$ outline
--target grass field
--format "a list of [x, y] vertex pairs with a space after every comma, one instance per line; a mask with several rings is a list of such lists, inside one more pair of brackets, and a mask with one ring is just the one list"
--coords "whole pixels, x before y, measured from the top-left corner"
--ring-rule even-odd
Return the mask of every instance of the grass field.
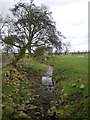
[[[30, 58], [26, 58], [26, 57], [18, 62], [16, 68], [13, 68], [13, 66], [7, 66], [9, 67], [3, 69], [3, 79], [2, 77], [3, 83], [3, 120], [7, 120], [5, 119], [12, 120], [16, 119], [15, 120], [19, 119], [22, 120], [21, 116], [22, 116], [26, 117], [26, 114], [27, 113], [27, 119], [25, 118], [27, 120], [33, 120], [35, 119], [31, 119], [32, 113], [34, 116], [34, 113], [37, 114], [37, 109], [41, 103], [37, 103], [37, 99], [36, 98], [40, 95], [37, 91], [37, 86], [38, 88], [41, 83], [41, 78], [43, 74], [46, 70], [48, 64], [53, 66], [54, 70], [53, 77], [53, 81], [55, 89], [56, 95], [56, 99], [55, 99], [50, 102], [50, 106], [48, 109], [48, 115], [52, 115], [54, 111], [55, 113], [56, 111], [56, 116], [59, 120], [69, 118], [69, 120], [79, 120], [80, 117], [84, 120], [88, 120], [88, 97], [89, 99], [88, 92], [88, 55], [57, 55], [53, 56], [48, 55], [46, 62], [43, 64], [39, 63], [37, 60]], [[26, 104], [29, 99], [33, 101], [29, 104], [30, 105]], [[29, 114], [28, 115], [27, 111], [29, 110]], [[38, 120], [37, 116], [36, 115], [36, 120]], [[42, 111], [38, 111], [38, 115], [40, 112]], [[21, 113], [25, 111], [26, 113]]]
[[[60, 99], [62, 94], [63, 98], [65, 96], [67, 98], [66, 103], [68, 103], [64, 106], [63, 104], [63, 108], [64, 112], [66, 108], [66, 112], [68, 111], [69, 114], [67, 115], [66, 116], [73, 117], [84, 117], [84, 119], [87, 118], [88, 114], [88, 98], [87, 100], [88, 94], [88, 55], [64, 55], [58, 56], [59, 55], [47, 59], [47, 64], [50, 64], [54, 66], [54, 76], [53, 80], [55, 84], [58, 99]], [[62, 111], [62, 109], [58, 109], [61, 111]], [[66, 115], [65, 114], [63, 111], [64, 115], [64, 116]], [[62, 92], [63, 90], [63, 94]]]
[[[67, 85], [65, 89], [67, 90], [65, 91], [69, 93], [67, 94], [71, 94], [72, 90], [71, 92], [72, 89], [70, 89], [70, 85], [69, 85], [71, 81], [71, 84], [75, 84], [79, 86], [81, 85], [79, 84], [84, 84], [85, 86], [86, 91], [87, 93], [88, 85], [88, 57], [87, 55], [83, 56], [78, 55], [70, 56], [72, 55], [65, 56], [61, 55], [63, 56], [56, 56], [49, 60], [48, 59], [48, 63], [52, 64], [54, 67], [54, 68], [58, 70], [59, 74], [56, 75], [54, 79], [59, 82], [60, 81], [63, 85], [64, 87], [64, 84], [68, 84]], [[60, 70], [62, 72], [59, 72], [59, 68]]]

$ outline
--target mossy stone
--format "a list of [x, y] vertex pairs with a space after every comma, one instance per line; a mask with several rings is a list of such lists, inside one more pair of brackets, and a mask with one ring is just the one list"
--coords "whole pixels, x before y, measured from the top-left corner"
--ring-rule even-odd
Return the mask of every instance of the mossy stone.
[[14, 113], [14, 109], [10, 106], [6, 106], [5, 109], [8, 113], [9, 114], [13, 114]]
[[19, 120], [27, 120], [27, 115], [23, 112], [21, 111], [18, 117]]

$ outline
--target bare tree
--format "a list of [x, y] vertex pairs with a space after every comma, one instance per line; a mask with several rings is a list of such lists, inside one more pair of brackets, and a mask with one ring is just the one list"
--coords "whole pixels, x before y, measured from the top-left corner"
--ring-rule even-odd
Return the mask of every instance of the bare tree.
[[71, 47], [71, 45], [69, 41], [68, 41], [64, 43], [63, 44], [63, 49], [65, 53], [65, 55], [68, 53]]
[[31, 55], [31, 53], [34, 49], [33, 48], [41, 47], [46, 46], [50, 46], [58, 48], [58, 47], [60, 48], [62, 44], [61, 42], [61, 38], [63, 37], [60, 32], [56, 30], [56, 26], [55, 23], [52, 18], [51, 12], [48, 11], [47, 7], [43, 5], [44, 6], [36, 6], [31, 0], [30, 4], [26, 3], [19, 2], [16, 4], [14, 6], [11, 10], [13, 16], [11, 17], [7, 17], [7, 19], [3, 22], [5, 23], [1, 31], [1, 34], [2, 42], [8, 46], [9, 46], [9, 51], [11, 48], [13, 52], [13, 48], [14, 49], [19, 52], [18, 53], [16, 58], [14, 62], [16, 65], [16, 62], [24, 56], [26, 49]]

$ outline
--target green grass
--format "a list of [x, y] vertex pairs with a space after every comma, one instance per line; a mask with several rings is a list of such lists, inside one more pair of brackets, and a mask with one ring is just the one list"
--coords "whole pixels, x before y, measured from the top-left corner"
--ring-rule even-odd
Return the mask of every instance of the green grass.
[[[54, 68], [58, 70], [58, 73], [55, 77], [57, 78], [54, 80], [58, 81], [57, 80], [61, 82], [62, 82], [63, 86], [65, 84], [67, 84], [66, 91], [67, 92], [69, 93], [70, 92], [67, 87], [69, 87], [70, 82], [71, 84], [75, 84], [74, 83], [78, 85], [83, 84], [85, 85], [85, 88], [87, 88], [88, 82], [88, 57], [87, 55], [83, 55], [85, 56], [83, 57], [79, 55], [74, 55], [70, 56], [72, 55], [68, 55], [64, 56], [66, 55], [62, 55], [60, 56], [56, 56], [53, 58], [48, 60], [47, 62], [48, 64], [52, 64], [54, 67]], [[64, 78], [64, 82], [63, 80]]]
[[19, 61], [19, 64], [23, 64], [26, 68], [30, 68], [30, 67], [34, 69], [35, 71], [40, 72], [45, 72], [47, 68], [48, 67], [44, 64], [39, 63], [37, 60], [31, 57], [31, 58], [24, 57], [24, 58]]

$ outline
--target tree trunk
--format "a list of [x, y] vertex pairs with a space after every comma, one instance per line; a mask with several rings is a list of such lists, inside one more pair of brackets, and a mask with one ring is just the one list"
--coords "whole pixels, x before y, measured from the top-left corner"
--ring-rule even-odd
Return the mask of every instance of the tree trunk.
[[13, 60], [12, 65], [14, 65], [16, 68], [16, 63], [22, 58], [26, 55], [25, 54], [26, 48], [24, 47], [21, 49], [20, 50], [14, 61]]

